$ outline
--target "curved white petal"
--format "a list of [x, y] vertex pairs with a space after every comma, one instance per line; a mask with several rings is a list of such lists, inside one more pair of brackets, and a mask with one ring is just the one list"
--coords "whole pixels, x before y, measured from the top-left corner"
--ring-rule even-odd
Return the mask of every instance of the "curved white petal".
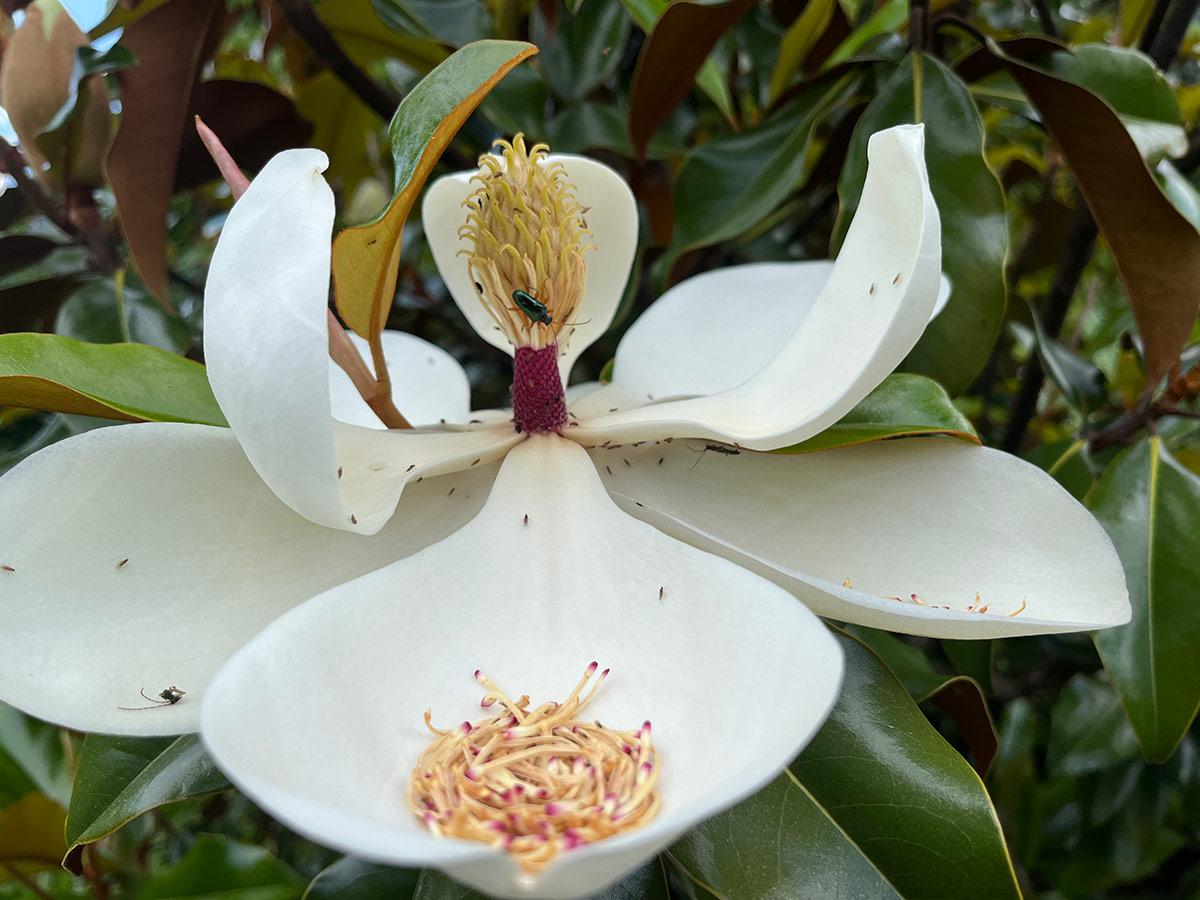
[[[469, 417], [470, 387], [467, 375], [455, 358], [440, 348], [414, 335], [398, 331], [386, 330], [380, 335], [392, 384], [394, 403], [414, 426], [433, 425], [443, 422], [466, 422]], [[385, 427], [363, 399], [345, 372], [338, 365], [331, 365], [329, 385], [333, 417], [343, 423], [378, 429]], [[371, 356], [368, 342], [350, 332], [346, 334], [369, 366]]]
[[[869, 167], [859, 207], [824, 289], [772, 358], [740, 384], [717, 393], [663, 402], [582, 418], [571, 436], [585, 443], [628, 442], [675, 436], [703, 437], [759, 449], [775, 449], [807, 438], [836, 422], [898, 365], [920, 336], [936, 305], [940, 275], [940, 227], [924, 164], [922, 126], [899, 126], [873, 134], [868, 146]], [[717, 297], [736, 307], [722, 315], [755, 318], [760, 296], [767, 290], [778, 290], [772, 269], [757, 273], [766, 286], [761, 292], [747, 276], [740, 291]], [[725, 351], [741, 360], [721, 361], [718, 356], [699, 359], [689, 367], [691, 381], [705, 362], [717, 373], [709, 384], [719, 384], [753, 367], [736, 346]], [[765, 316], [758, 323], [762, 342], [776, 341], [774, 320]], [[667, 379], [663, 386], [676, 390], [689, 382]], [[695, 331], [720, 330], [705, 321]], [[613, 374], [619, 378], [620, 359]]]
[[[818, 621], [787, 593], [735, 565], [685, 545], [620, 512], [609, 499], [584, 452], [568, 441], [541, 435], [519, 446], [507, 457], [481, 515], [463, 529], [422, 553], [330, 591], [279, 620], [239, 652], [213, 681], [202, 715], [202, 733], [216, 761], [242, 789], [289, 826], [331, 846], [377, 862], [434, 866], [492, 895], [571, 899], [592, 894], [662, 849], [693, 824], [746, 796], [780, 771], [819, 727], [837, 695], [842, 665], [837, 646]], [[645, 828], [563, 854], [531, 884], [505, 854], [478, 843], [432, 836], [408, 811], [402, 798], [408, 775], [429, 739], [421, 715], [431, 707], [436, 723], [481, 718], [473, 670], [479, 666], [502, 687], [540, 700], [562, 698], [593, 658], [613, 671], [587, 715], [619, 728], [650, 718], [663, 762], [661, 813]], [[276, 704], [255, 701], [263, 696], [290, 698]]]
[[[585, 223], [594, 235], [588, 241], [594, 248], [584, 253], [588, 277], [584, 298], [575, 317], [577, 324], [558, 362], [565, 382], [578, 356], [608, 329], [623, 294], [636, 248], [638, 223], [636, 201], [624, 180], [608, 166], [582, 156], [551, 154], [546, 163], [562, 162], [569, 182], [575, 186], [575, 198], [586, 208]], [[465, 258], [457, 254], [472, 245], [457, 233], [466, 220], [464, 203], [475, 187], [469, 182], [475, 171], [451, 174], [438, 179], [427, 189], [422, 208], [422, 221], [431, 250], [452, 297], [482, 339], [512, 355], [513, 349], [477, 298]]]
[[[1109, 539], [1093, 517], [1045, 473], [1011, 455], [946, 438], [912, 438], [807, 454], [723, 453], [706, 449], [703, 442], [683, 441], [592, 452], [608, 488], [625, 509], [671, 534], [743, 564], [791, 590], [818, 615], [894, 631], [948, 638], [985, 638], [1109, 627], [1129, 620], [1130, 608], [1122, 568]], [[967, 612], [977, 593], [990, 610], [983, 614]], [[1026, 610], [1009, 617], [1025, 600]], [[914, 592], [926, 606], [910, 601]]]
[[344, 518], [339, 497], [331, 422], [327, 311], [334, 204], [332, 192], [320, 174], [329, 163], [324, 153], [315, 149], [287, 150], [270, 160], [229, 212], [212, 259], [205, 290], [204, 347], [210, 383], [230, 426], [255, 469], [280, 499], [309, 520], [334, 526]]
[[[316, 593], [394, 561], [452, 533], [480, 509], [498, 467], [494, 465], [431, 480], [406, 492], [398, 514], [376, 538], [344, 534], [310, 523], [281, 504], [251, 468], [229, 429], [179, 424], [137, 424], [98, 429], [57, 443], [29, 458], [0, 479], [0, 563], [13, 569], [0, 571], [0, 699], [41, 718], [78, 730], [139, 735], [174, 734], [197, 730], [201, 698], [212, 675], [233, 652], [277, 616]], [[119, 706], [149, 706], [139, 689], [152, 696], [172, 684], [188, 692], [178, 705], [124, 712]]]

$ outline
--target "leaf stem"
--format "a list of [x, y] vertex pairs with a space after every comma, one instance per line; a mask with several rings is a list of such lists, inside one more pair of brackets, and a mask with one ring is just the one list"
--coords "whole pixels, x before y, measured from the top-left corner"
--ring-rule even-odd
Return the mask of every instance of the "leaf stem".
[[376, 372], [374, 376], [355, 346], [330, 309], [328, 313], [329, 347], [330, 357], [347, 375], [360, 395], [386, 427], [402, 429], [413, 427], [395, 406], [391, 396], [391, 384], [383, 354], [381, 338], [377, 337], [371, 343], [372, 354]]

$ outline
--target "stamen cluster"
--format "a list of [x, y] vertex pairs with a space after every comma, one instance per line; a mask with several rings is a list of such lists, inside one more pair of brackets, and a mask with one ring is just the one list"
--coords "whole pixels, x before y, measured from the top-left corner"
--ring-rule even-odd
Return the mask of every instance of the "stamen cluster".
[[464, 250], [479, 299], [514, 347], [540, 349], [555, 343], [563, 344], [572, 334], [586, 283], [586, 267], [583, 258], [585, 236], [590, 236], [583, 219], [587, 210], [577, 202], [561, 162], [545, 162], [549, 149], [544, 143], [527, 149], [522, 135], [516, 135], [511, 143], [501, 140], [494, 144], [500, 155], [486, 154], [479, 158], [480, 172], [471, 178], [478, 186], [464, 204], [468, 211], [467, 222], [460, 230], [460, 236], [473, 244], [472, 250]]
[[512, 853], [525, 873], [536, 874], [558, 854], [646, 824], [658, 811], [658, 755], [651, 743], [650, 722], [633, 731], [619, 731], [577, 719], [578, 712], [594, 697], [609, 671], [602, 671], [585, 697], [581, 694], [598, 669], [593, 661], [565, 703], [548, 702], [530, 711], [528, 695], [515, 702], [478, 670], [475, 679], [488, 690], [480, 706], [502, 705], [503, 711], [490, 719], [444, 731], [430, 725], [431, 712], [425, 712], [426, 725], [437, 737], [420, 759], [409, 780], [408, 805], [433, 833], [486, 842]]

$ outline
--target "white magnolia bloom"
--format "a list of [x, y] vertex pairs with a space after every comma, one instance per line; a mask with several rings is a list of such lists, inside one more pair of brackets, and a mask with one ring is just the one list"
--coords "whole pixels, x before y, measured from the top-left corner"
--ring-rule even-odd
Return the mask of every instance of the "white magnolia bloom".
[[[860, 207], [836, 263], [764, 263], [707, 273], [669, 290], [629, 331], [618, 348], [613, 383], [574, 391], [559, 433], [515, 429], [537, 403], [550, 410], [576, 356], [607, 329], [621, 297], [636, 244], [636, 204], [612, 170], [584, 157], [557, 156], [590, 228], [586, 286], [551, 330], [505, 315], [505, 277], [459, 255], [470, 173], [446, 177], [429, 187], [422, 219], [453, 299], [487, 342], [516, 355], [518, 411], [469, 412], [466, 376], [450, 356], [409, 335], [384, 336], [398, 406], [418, 429], [383, 431], [328, 356], [327, 293], [334, 208], [318, 150], [287, 151], [268, 163], [230, 213], [212, 263], [206, 294], [205, 344], [211, 383], [231, 429], [179, 424], [128, 425], [92, 431], [39, 452], [0, 480], [0, 583], [0, 698], [42, 718], [85, 731], [150, 735], [202, 730], [210, 751], [238, 785], [288, 825], [330, 846], [385, 863], [435, 866], [493, 895], [562, 898], [591, 894], [662, 849], [693, 825], [753, 792], [786, 766], [824, 720], [840, 687], [841, 655], [813, 612], [839, 620], [935, 637], [992, 637], [1109, 627], [1130, 616], [1121, 566], [1100, 525], [1047, 475], [1011, 456], [950, 438], [909, 439], [803, 455], [758, 453], [801, 442], [837, 421], [897, 366], [919, 338], [939, 295], [940, 230], [924, 167], [920, 126], [875, 134]], [[479, 709], [473, 669], [534, 700], [557, 699], [591, 659], [613, 669], [593, 714], [621, 728], [652, 719], [662, 762], [662, 812], [647, 826], [561, 855], [536, 879], [523, 878], [513, 859], [488, 845], [433, 836], [404, 807], [405, 780], [426, 742], [422, 711], [452, 723]], [[189, 692], [179, 704], [126, 712], [169, 684]], [[512, 330], [536, 336], [515, 352]]]

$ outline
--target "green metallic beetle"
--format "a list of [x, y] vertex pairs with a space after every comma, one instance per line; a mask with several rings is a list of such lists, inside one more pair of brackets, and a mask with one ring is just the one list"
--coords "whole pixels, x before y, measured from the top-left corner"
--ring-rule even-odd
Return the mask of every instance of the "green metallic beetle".
[[512, 298], [517, 307], [529, 318], [532, 323], [553, 324], [553, 319], [546, 306], [529, 293], [519, 289], [513, 291]]

